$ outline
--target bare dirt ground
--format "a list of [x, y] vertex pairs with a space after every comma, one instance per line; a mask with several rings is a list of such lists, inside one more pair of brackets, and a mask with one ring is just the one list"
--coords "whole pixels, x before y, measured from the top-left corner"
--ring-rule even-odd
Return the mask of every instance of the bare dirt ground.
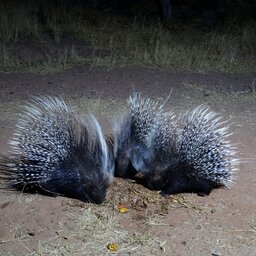
[[[230, 189], [216, 189], [209, 196], [201, 197], [194, 194], [177, 195], [166, 198], [161, 197], [157, 191], [150, 191], [141, 186], [126, 180], [115, 179], [108, 193], [107, 200], [101, 205], [86, 204], [76, 200], [60, 197], [55, 198], [38, 195], [27, 195], [14, 192], [0, 191], [0, 255], [108, 255], [114, 253], [107, 249], [107, 243], [117, 243], [117, 255], [206, 255], [213, 256], [236, 255], [256, 255], [256, 148], [256, 108], [255, 75], [198, 74], [190, 73], [174, 73], [150, 69], [131, 68], [108, 70], [77, 67], [76, 68], [55, 74], [9, 73], [0, 73], [0, 153], [8, 153], [8, 140], [12, 134], [16, 119], [22, 105], [32, 95], [60, 95], [83, 113], [92, 112], [98, 117], [106, 131], [110, 132], [114, 117], [125, 110], [126, 100], [129, 94], [134, 91], [140, 91], [145, 95], [163, 102], [172, 89], [171, 96], [165, 107], [179, 111], [183, 111], [202, 103], [208, 103], [210, 107], [232, 121], [233, 140], [238, 145], [241, 162], [234, 186]], [[128, 212], [120, 213], [117, 208], [118, 202], [128, 208]]]

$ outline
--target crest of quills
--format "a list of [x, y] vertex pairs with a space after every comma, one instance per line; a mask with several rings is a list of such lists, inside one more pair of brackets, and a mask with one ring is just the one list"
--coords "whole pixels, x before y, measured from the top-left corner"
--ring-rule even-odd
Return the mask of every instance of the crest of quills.
[[206, 105], [201, 105], [182, 114], [167, 111], [158, 102], [146, 97], [142, 97], [140, 93], [135, 93], [128, 98], [128, 111], [116, 121], [111, 136], [105, 136], [96, 118], [91, 114], [85, 118], [77, 115], [60, 97], [43, 96], [34, 98], [25, 105], [23, 113], [19, 116], [13, 136], [10, 140], [10, 156], [0, 156], [0, 176], [3, 189], [15, 189], [26, 192], [37, 192], [54, 196], [61, 195], [95, 203], [102, 203], [106, 196], [106, 192], [114, 176], [133, 179], [150, 189], [161, 190], [162, 195], [167, 195], [184, 192], [193, 192], [203, 195], [208, 195], [212, 189], [222, 186], [229, 187], [232, 183], [234, 174], [238, 169], [238, 160], [236, 156], [236, 149], [230, 141], [230, 126], [220, 115], [212, 111]]

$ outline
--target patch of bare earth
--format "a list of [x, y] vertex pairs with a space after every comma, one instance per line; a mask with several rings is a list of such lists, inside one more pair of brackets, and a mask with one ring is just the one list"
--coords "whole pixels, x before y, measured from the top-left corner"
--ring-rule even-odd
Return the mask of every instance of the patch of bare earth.
[[[0, 153], [8, 153], [8, 140], [12, 134], [16, 119], [22, 105], [31, 95], [61, 95], [81, 112], [93, 112], [98, 117], [106, 131], [110, 132], [114, 117], [125, 110], [126, 100], [130, 92], [137, 91], [163, 102], [172, 90], [170, 99], [166, 104], [166, 108], [183, 111], [202, 103], [208, 103], [212, 109], [233, 121], [233, 140], [238, 145], [240, 157], [242, 161], [234, 186], [229, 190], [223, 189], [214, 190], [209, 196], [201, 197], [194, 194], [182, 194], [164, 198], [156, 191], [150, 191], [139, 185], [127, 180], [115, 179], [108, 193], [107, 200], [101, 205], [86, 204], [76, 200], [60, 197], [53, 198], [39, 195], [27, 195], [14, 192], [0, 191], [0, 247], [1, 255], [107, 255], [113, 253], [106, 248], [109, 243], [117, 243], [117, 255], [236, 255], [256, 255], [256, 201], [255, 197], [256, 179], [255, 159], [256, 151], [256, 111], [255, 75], [198, 74], [192, 73], [174, 73], [150, 69], [116, 69], [109, 71], [105, 69], [89, 69], [79, 67], [56, 74], [8, 73], [0, 73]], [[129, 210], [125, 213], [120, 213], [117, 207], [120, 203]]]

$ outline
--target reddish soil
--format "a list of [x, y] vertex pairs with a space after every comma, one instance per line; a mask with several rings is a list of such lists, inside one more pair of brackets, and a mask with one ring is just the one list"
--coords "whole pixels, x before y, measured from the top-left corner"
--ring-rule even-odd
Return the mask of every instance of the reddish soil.
[[[255, 75], [200, 74], [190, 73], [174, 73], [152, 69], [130, 68], [109, 70], [103, 69], [89, 69], [80, 67], [54, 74], [11, 73], [0, 73], [0, 147], [1, 153], [8, 154], [8, 140], [12, 135], [17, 115], [23, 103], [32, 95], [60, 95], [72, 103], [82, 112], [93, 111], [99, 119], [107, 132], [111, 131], [113, 116], [124, 109], [126, 99], [130, 93], [136, 90], [147, 96], [164, 101], [172, 90], [170, 99], [166, 104], [167, 109], [185, 110], [202, 103], [208, 103], [212, 109], [231, 119], [234, 124], [232, 128], [233, 133], [232, 140], [238, 145], [241, 162], [234, 186], [230, 189], [216, 189], [209, 196], [200, 197], [195, 194], [185, 194], [164, 198], [159, 196], [157, 191], [150, 191], [138, 185], [126, 180], [115, 179], [113, 184], [110, 188], [106, 202], [101, 206], [94, 206], [76, 200], [60, 197], [53, 198], [39, 195], [29, 196], [14, 192], [0, 191], [0, 255], [47, 255], [37, 250], [43, 244], [50, 244], [58, 238], [62, 242], [77, 242], [75, 237], [69, 237], [77, 226], [70, 214], [78, 215], [90, 207], [108, 207], [116, 205], [120, 201], [130, 210], [120, 217], [120, 222], [123, 227], [131, 232], [146, 232], [149, 228], [144, 222], [149, 222], [151, 216], [157, 216], [162, 220], [157, 223], [152, 223], [149, 233], [163, 241], [159, 255], [209, 255], [213, 256], [236, 255], [256, 255], [256, 170], [255, 166], [256, 144], [256, 108]], [[53, 251], [53, 255], [72, 255], [72, 253], [62, 253]], [[130, 255], [143, 255], [143, 253], [134, 252]], [[80, 255], [90, 255], [84, 252]]]

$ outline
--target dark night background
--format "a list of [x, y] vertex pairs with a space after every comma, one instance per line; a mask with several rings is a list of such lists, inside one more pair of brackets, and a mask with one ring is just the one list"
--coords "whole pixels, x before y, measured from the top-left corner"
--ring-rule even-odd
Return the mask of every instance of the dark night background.
[[[13, 4], [22, 3], [32, 9], [33, 9], [33, 5], [37, 5], [38, 18], [43, 20], [43, 17], [47, 11], [45, 8], [58, 9], [61, 5], [68, 9], [77, 8], [86, 12], [88, 9], [97, 11], [102, 14], [106, 15], [135, 16], [145, 17], [153, 19], [159, 16], [164, 20], [174, 21], [178, 20], [184, 22], [193, 22], [193, 19], [201, 19], [206, 24], [212, 25], [229, 20], [235, 22], [243, 22], [251, 19], [255, 19], [256, 1], [250, 0], [237, 0], [233, 1], [227, 0], [209, 0], [211, 1], [197, 0], [192, 1], [186, 0], [179, 1], [165, 0], [86, 0], [54, 0], [50, 1], [25, 1], [6, 1], [9, 5]], [[165, 8], [170, 4], [172, 11], [168, 17], [164, 17]], [[35, 9], [30, 11], [36, 11], [36, 7]]]

